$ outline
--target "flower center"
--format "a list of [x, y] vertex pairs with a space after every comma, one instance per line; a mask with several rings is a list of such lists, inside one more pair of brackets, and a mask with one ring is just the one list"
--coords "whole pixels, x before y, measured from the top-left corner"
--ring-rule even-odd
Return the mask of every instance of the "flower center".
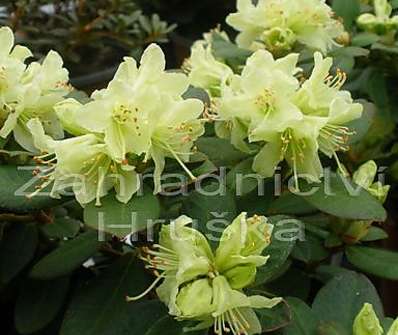
[[137, 121], [138, 108], [131, 108], [128, 106], [121, 104], [119, 104], [114, 107], [113, 111], [112, 116], [115, 121], [120, 124], [124, 124], [128, 122], [132, 122], [136, 123]]
[[262, 93], [258, 96], [256, 97], [255, 101], [255, 105], [259, 108], [262, 113], [266, 114], [274, 110], [275, 100], [273, 93], [269, 90], [268, 89], [264, 89]]
[[282, 144], [281, 155], [280, 159], [283, 160], [286, 156], [290, 159], [293, 165], [293, 170], [296, 188], [298, 189], [298, 177], [297, 164], [304, 161], [305, 157], [304, 152], [306, 148], [306, 141], [302, 138], [298, 138], [300, 139], [295, 138], [293, 130], [289, 128], [283, 132], [281, 136]]

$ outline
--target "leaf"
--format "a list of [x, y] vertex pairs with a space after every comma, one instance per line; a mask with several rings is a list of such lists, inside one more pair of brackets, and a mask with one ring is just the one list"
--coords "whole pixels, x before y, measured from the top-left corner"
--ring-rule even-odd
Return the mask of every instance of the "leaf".
[[56, 238], [60, 239], [67, 238], [71, 238], [75, 237], [78, 233], [80, 229], [81, 222], [77, 220], [67, 217], [60, 217], [55, 219], [54, 223], [47, 224], [41, 227], [40, 228], [42, 232], [50, 238]]
[[229, 65], [233, 67], [237, 67], [244, 64], [249, 56], [253, 53], [248, 50], [239, 48], [237, 45], [227, 40], [223, 36], [216, 32], [212, 33], [212, 50], [216, 58], [222, 59]]
[[39, 194], [29, 200], [26, 196], [32, 194], [35, 190], [35, 186], [40, 182], [32, 173], [33, 169], [25, 169], [31, 167], [20, 167], [8, 165], [0, 165], [0, 180], [7, 181], [6, 183], [2, 183], [0, 187], [0, 208], [12, 211], [17, 213], [34, 211], [52, 207], [63, 202], [66, 198], [62, 200], [57, 200], [49, 197], [49, 187], [42, 190]]
[[[270, 309], [261, 309], [255, 310], [261, 324], [263, 332], [269, 332], [277, 330], [286, 326], [291, 320], [291, 312], [288, 304], [284, 301], [276, 306]], [[255, 294], [257, 293], [253, 292]]]
[[254, 173], [252, 169], [253, 159], [249, 158], [239, 163], [231, 169], [227, 175], [227, 184], [231, 189], [236, 191], [236, 195], [240, 196], [244, 196], [248, 194], [255, 189], [264, 182], [264, 178]]
[[268, 261], [263, 267], [258, 268], [256, 277], [255, 286], [268, 282], [276, 277], [276, 275], [281, 275], [280, 270], [288, 259], [298, 238], [300, 237], [302, 227], [296, 223], [300, 223], [300, 221], [284, 216], [276, 216], [268, 218], [274, 226], [273, 235], [271, 240], [271, 244], [264, 250], [263, 254], [271, 256]]
[[[284, 297], [289, 296], [298, 298], [306, 301], [311, 293], [311, 279], [309, 275], [305, 272], [299, 269], [292, 265], [284, 274], [275, 280], [267, 284], [266, 285], [266, 290], [270, 292], [276, 296], [280, 296]], [[294, 285], [291, 285], [292, 281], [292, 278], [294, 278]]]
[[15, 312], [15, 322], [16, 328], [20, 334], [31, 334], [47, 326], [57, 315], [64, 303], [69, 286], [69, 278], [60, 278], [52, 281], [43, 281], [29, 280], [24, 282], [16, 303]]
[[361, 47], [365, 47], [370, 45], [380, 40], [380, 36], [373, 33], [363, 32], [356, 35], [352, 38], [352, 45]]
[[154, 323], [143, 335], [184, 335], [188, 334], [195, 335], [206, 335], [208, 331], [207, 329], [199, 331], [195, 331], [185, 332], [184, 327], [188, 325], [184, 322], [175, 320], [172, 316], [166, 315]]
[[379, 227], [371, 226], [366, 236], [361, 239], [361, 241], [366, 242], [376, 241], [380, 240], [387, 239], [389, 236], [385, 230]]
[[321, 261], [325, 259], [329, 256], [329, 252], [327, 250], [323, 245], [323, 241], [315, 236], [306, 233], [306, 237], [305, 241], [298, 241], [295, 246], [292, 253], [292, 258], [299, 260], [308, 264]]
[[78, 334], [91, 335], [121, 335], [144, 334], [159, 320], [168, 314], [166, 308], [159, 300], [144, 300], [132, 303], [127, 303], [125, 299], [126, 295], [134, 296], [142, 293], [150, 284], [152, 279], [145, 271], [142, 263], [135, 258], [133, 254], [126, 254], [97, 277], [80, 287], [77, 291], [66, 313], [64, 321], [59, 335], [74, 335]]
[[287, 301], [291, 309], [292, 317], [292, 323], [283, 329], [283, 335], [317, 335], [317, 318], [309, 306], [304, 302], [299, 299], [295, 298], [288, 298]]
[[319, 280], [324, 283], [326, 283], [330, 280], [337, 276], [341, 276], [348, 273], [348, 274], [352, 272], [350, 271], [345, 268], [334, 265], [321, 265], [317, 267], [315, 277]]
[[248, 155], [234, 148], [231, 143], [227, 140], [213, 137], [201, 137], [196, 141], [196, 145], [199, 151], [205, 154], [209, 159], [212, 162], [217, 166], [222, 167], [226, 167], [234, 165], [238, 163], [242, 160], [248, 157]]
[[362, 220], [383, 221], [386, 219], [386, 211], [377, 199], [376, 199], [365, 190], [352, 182], [352, 181], [338, 174], [331, 173], [319, 184], [312, 184], [304, 183], [301, 187], [301, 196], [309, 203], [323, 212], [339, 217]]
[[146, 189], [143, 195], [136, 194], [126, 205], [120, 202], [111, 194], [101, 199], [102, 206], [98, 207], [92, 202], [84, 208], [84, 222], [94, 229], [112, 234], [122, 238], [129, 234], [151, 228], [156, 222], [160, 215], [160, 205], [157, 197]]
[[396, 252], [380, 249], [368, 247], [358, 246], [354, 246], [346, 248], [346, 254], [349, 261], [351, 263], [361, 270], [368, 273], [384, 278], [392, 280], [398, 280], [398, 253]]
[[80, 235], [74, 239], [63, 243], [56, 249], [44, 257], [35, 265], [31, 271], [30, 276], [36, 279], [51, 279], [63, 276], [71, 273], [79, 267], [89, 258], [96, 253], [99, 244], [97, 232], [93, 231], [89, 231]]
[[272, 202], [268, 210], [269, 213], [274, 215], [277, 214], [294, 215], [298, 215], [309, 214], [317, 211], [318, 210], [304, 199], [304, 198], [289, 192], [287, 192], [282, 194], [282, 195]]
[[359, 0], [334, 0], [332, 8], [335, 13], [339, 16], [343, 18], [345, 27], [349, 30], [351, 28], [354, 22], [359, 15], [360, 13], [360, 4]]
[[210, 102], [210, 98], [206, 91], [204, 89], [192, 86], [189, 86], [189, 87], [185, 93], [183, 94], [183, 98], [186, 99], [198, 99], [202, 101], [205, 104], [209, 106], [210, 106], [211, 100]]
[[371, 303], [380, 319], [383, 317], [383, 310], [381, 302], [376, 290], [372, 284], [365, 276], [352, 272], [334, 277], [320, 290], [313, 303], [313, 310], [321, 321], [321, 325], [328, 325], [340, 330], [339, 335], [352, 335], [352, 328], [355, 317], [360, 311], [365, 303]]
[[0, 244], [0, 283], [5, 284], [15, 277], [20, 271], [24, 269], [27, 264], [31, 261], [34, 256], [38, 241], [38, 235], [36, 227], [34, 224], [15, 224], [10, 230], [6, 232]]
[[197, 229], [206, 235], [210, 240], [210, 242], [218, 242], [222, 232], [233, 220], [237, 215], [236, 203], [232, 192], [228, 188], [224, 187], [222, 180], [221, 182], [213, 182], [201, 188], [197, 188], [184, 199], [182, 213], [197, 221]]

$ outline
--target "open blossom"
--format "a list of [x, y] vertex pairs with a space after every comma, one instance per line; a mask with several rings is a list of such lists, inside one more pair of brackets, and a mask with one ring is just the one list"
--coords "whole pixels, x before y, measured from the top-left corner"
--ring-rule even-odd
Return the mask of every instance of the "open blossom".
[[37, 174], [43, 183], [37, 187], [37, 192], [52, 184], [51, 196], [58, 199], [68, 188], [72, 188], [77, 200], [82, 206], [95, 200], [97, 205], [101, 205], [100, 199], [114, 188], [118, 200], [125, 203], [137, 192], [140, 186], [140, 180], [133, 166], [126, 164], [121, 164], [112, 159], [108, 149], [101, 138], [93, 134], [87, 133], [83, 135], [62, 140], [55, 140], [46, 134], [41, 123], [38, 119], [33, 119], [28, 122], [27, 126], [33, 135], [35, 147], [41, 150], [43, 154], [35, 157], [36, 161], [45, 168], [37, 170]]
[[[155, 191], [160, 191], [160, 175], [163, 170], [166, 157], [174, 158], [189, 172], [183, 163], [189, 161], [194, 141], [203, 133], [203, 127], [201, 122], [198, 118], [203, 110], [203, 103], [196, 99], [183, 99], [182, 95], [189, 86], [189, 81], [186, 75], [179, 73], [170, 73], [165, 71], [165, 58], [161, 48], [153, 44], [147, 48], [142, 57], [139, 69], [133, 58], [126, 58], [119, 68], [115, 76], [106, 89], [94, 92], [92, 96], [92, 101], [84, 105], [76, 112], [77, 104], [69, 101], [72, 111], [77, 113], [80, 125], [94, 133], [103, 134], [105, 143], [113, 160], [122, 164], [126, 162], [128, 154], [143, 156], [143, 161], [153, 160], [155, 164]], [[63, 105], [64, 114], [67, 114], [67, 106]]]
[[255, 280], [257, 268], [266, 264], [268, 257], [262, 255], [265, 248], [269, 245], [272, 231], [272, 225], [268, 224], [266, 218], [257, 216], [247, 218], [246, 213], [242, 213], [223, 232], [218, 248], [213, 254], [205, 236], [195, 229], [186, 226], [193, 221], [185, 216], [179, 218], [168, 226], [163, 226], [160, 233], [159, 244], [154, 245], [154, 250], [146, 248], [144, 260], [148, 263], [147, 268], [153, 269], [158, 277], [148, 290], [137, 297], [128, 297], [127, 301], [134, 301], [141, 298], [159, 282], [163, 280], [162, 284], [157, 288], [158, 297], [169, 307], [169, 313], [179, 320], [198, 321], [198, 324], [189, 330], [199, 330], [213, 326], [216, 334], [231, 333], [235, 335], [242, 334], [260, 334], [262, 331], [260, 323], [253, 309], [271, 308], [281, 302], [280, 298], [270, 299], [259, 295], [247, 296], [242, 290]]
[[238, 12], [231, 14], [227, 17], [227, 23], [240, 32], [237, 38], [237, 44], [243, 48], [254, 50], [265, 48], [275, 54], [283, 54], [289, 52], [294, 47], [297, 42], [311, 49], [318, 50], [325, 53], [338, 43], [334, 41], [344, 33], [343, 25], [333, 17], [333, 13], [330, 7], [326, 4], [324, 0], [259, 0], [256, 5], [250, 0], [237, 0], [237, 6]]
[[216, 127], [217, 133], [220, 137], [230, 138], [232, 144], [242, 151], [250, 151], [249, 143], [264, 143], [254, 160], [253, 169], [267, 178], [273, 175], [276, 167], [284, 159], [292, 169], [297, 185], [299, 175], [311, 181], [317, 181], [321, 177], [322, 167], [319, 157], [319, 151], [338, 160], [336, 152], [348, 150], [347, 140], [352, 133], [345, 125], [349, 122], [360, 117], [362, 112], [362, 105], [354, 103], [349, 92], [340, 89], [346, 80], [345, 73], [339, 72], [335, 77], [330, 75], [332, 64], [332, 58], [323, 58], [319, 52], [315, 53], [315, 66], [309, 79], [299, 83], [295, 75], [300, 71], [297, 67], [298, 54], [294, 54], [275, 60], [268, 51], [258, 49], [247, 61], [241, 75], [236, 75], [229, 85], [224, 85], [218, 104], [219, 123]]
[[54, 112], [54, 105], [62, 100], [70, 91], [68, 84], [68, 71], [64, 68], [62, 59], [57, 52], [51, 51], [45, 58], [41, 64], [37, 62], [32, 62], [27, 68], [24, 63], [26, 58], [31, 56], [30, 51], [26, 48], [19, 46], [13, 47], [14, 41], [14, 37], [10, 28], [0, 28], [0, 39], [3, 45], [7, 46], [1, 51], [0, 59], [0, 103], [1, 117], [3, 123], [0, 129], [0, 137], [7, 138], [12, 132], [16, 141], [24, 148], [31, 151], [35, 151], [32, 138], [26, 123], [31, 119], [38, 117], [43, 124], [47, 133], [56, 138], [63, 138], [63, 130]]

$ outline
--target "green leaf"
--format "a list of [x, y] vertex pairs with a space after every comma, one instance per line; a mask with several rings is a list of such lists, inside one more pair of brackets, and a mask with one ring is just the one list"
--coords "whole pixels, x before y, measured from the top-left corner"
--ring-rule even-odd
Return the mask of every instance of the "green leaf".
[[298, 215], [309, 214], [317, 211], [318, 210], [304, 199], [304, 198], [289, 192], [284, 193], [274, 201], [271, 204], [268, 210], [269, 213], [274, 215], [277, 214], [294, 215]]
[[365, 276], [352, 272], [334, 277], [320, 290], [313, 303], [313, 310], [321, 321], [321, 325], [330, 327], [334, 325], [334, 329], [340, 329], [339, 335], [352, 335], [352, 328], [355, 317], [363, 307], [364, 303], [371, 303], [380, 319], [383, 317], [383, 310], [381, 302], [376, 290], [372, 284]]
[[315, 236], [306, 233], [306, 237], [305, 241], [298, 241], [295, 246], [292, 253], [292, 258], [299, 260], [308, 264], [310, 263], [319, 262], [325, 259], [329, 256], [329, 253], [323, 244], [323, 241]]
[[271, 243], [264, 251], [264, 255], [269, 255], [270, 257], [267, 263], [258, 269], [256, 279], [255, 286], [274, 280], [277, 275], [281, 275], [280, 270], [284, 268], [284, 264], [287, 262], [288, 258], [291, 253], [296, 242], [302, 232], [300, 226], [297, 225], [300, 221], [284, 216], [275, 216], [269, 218], [271, 223], [274, 224], [273, 237], [272, 235]]
[[361, 47], [365, 47], [370, 45], [380, 40], [380, 36], [373, 33], [363, 32], [356, 35], [352, 38], [352, 45]]
[[6, 183], [2, 183], [0, 187], [0, 208], [19, 213], [22, 212], [28, 212], [52, 207], [63, 202], [66, 198], [63, 200], [58, 200], [50, 198], [48, 194], [51, 186], [44, 189], [36, 196], [30, 199], [26, 197], [35, 191], [35, 186], [40, 182], [32, 173], [33, 169], [26, 169], [27, 167], [20, 167], [8, 165], [0, 165], [0, 180], [7, 181]]
[[230, 224], [237, 215], [236, 203], [232, 192], [228, 188], [224, 187], [222, 183], [213, 182], [199, 189], [198, 189], [191, 193], [184, 199], [182, 213], [197, 221], [198, 225], [197, 229], [204, 233], [214, 245], [218, 244], [219, 238], [226, 226]]
[[222, 59], [229, 65], [233, 67], [237, 67], [244, 64], [249, 56], [253, 53], [248, 50], [239, 48], [237, 45], [227, 40], [221, 35], [215, 32], [212, 36], [212, 50], [216, 58]]
[[210, 98], [206, 91], [204, 89], [192, 86], [189, 86], [189, 87], [185, 93], [183, 94], [183, 98], [186, 99], [198, 99], [202, 101], [205, 104], [209, 106], [210, 106], [210, 102], [211, 104]]
[[346, 254], [349, 261], [358, 268], [363, 271], [380, 277], [392, 280], [398, 280], [398, 253], [396, 252], [380, 249], [368, 247], [358, 246], [354, 246], [346, 248]]
[[394, 9], [398, 8], [398, 0], [391, 0], [390, 3], [393, 8]]
[[81, 222], [77, 220], [67, 217], [60, 217], [55, 219], [54, 223], [44, 225], [40, 228], [43, 233], [50, 238], [55, 238], [60, 239], [67, 238], [71, 238], [75, 237], [78, 233], [80, 229]]
[[126, 205], [120, 202], [111, 194], [101, 199], [102, 206], [98, 207], [92, 202], [84, 208], [84, 222], [94, 229], [107, 232], [122, 238], [129, 234], [144, 230], [153, 226], [160, 215], [160, 205], [156, 196], [146, 188], [143, 195], [136, 194]]
[[379, 227], [373, 226], [371, 226], [367, 234], [364, 238], [361, 239], [361, 241], [366, 242], [376, 241], [380, 240], [387, 239], [389, 236], [385, 230]]
[[[292, 265], [284, 274], [275, 280], [267, 284], [266, 285], [266, 291], [271, 293], [276, 296], [280, 296], [284, 297], [289, 296], [298, 298], [306, 301], [311, 293], [311, 284], [312, 278], [305, 272], [299, 269]], [[292, 278], [294, 278], [294, 285], [292, 285]]]
[[252, 169], [253, 159], [249, 158], [239, 163], [231, 169], [227, 175], [227, 184], [231, 189], [236, 191], [236, 195], [243, 196], [248, 194], [262, 184], [265, 179], [254, 173]]
[[5, 284], [15, 277], [20, 271], [24, 269], [27, 264], [31, 261], [34, 256], [38, 241], [38, 235], [36, 227], [34, 224], [16, 224], [6, 232], [0, 244], [0, 283]]
[[186, 322], [179, 321], [175, 320], [172, 316], [166, 315], [157, 321], [146, 331], [144, 335], [185, 335], [189, 334], [194, 335], [206, 335], [209, 330], [205, 330], [189, 332], [188, 333], [184, 331], [184, 327], [187, 326]]
[[345, 268], [333, 265], [321, 265], [317, 267], [316, 271], [316, 275], [315, 275], [317, 279], [324, 283], [326, 283], [330, 280], [337, 276], [341, 276], [348, 273], [348, 274], [352, 272], [351, 271], [346, 269]]
[[[282, 328], [289, 324], [291, 320], [291, 312], [289, 307], [287, 303], [284, 301], [279, 304], [271, 309], [261, 309], [255, 310], [261, 324], [263, 332], [269, 332], [277, 330]], [[259, 294], [259, 292], [254, 291], [253, 294]], [[259, 295], [264, 295], [263, 293]]]
[[202, 137], [197, 140], [196, 145], [199, 151], [205, 154], [216, 166], [223, 167], [233, 166], [249, 156], [247, 154], [242, 152], [233, 147], [231, 143], [227, 140], [213, 137]]
[[43, 258], [34, 266], [30, 274], [31, 277], [37, 279], [51, 279], [63, 276], [69, 274], [79, 267], [97, 251], [99, 244], [97, 232], [93, 231], [89, 231], [80, 235], [75, 239], [62, 243], [59, 247]]
[[65, 317], [60, 333], [60, 335], [74, 335], [78, 334], [91, 335], [117, 335], [144, 334], [159, 320], [167, 314], [167, 309], [160, 301], [156, 300], [149, 301], [143, 300], [132, 303], [127, 303], [125, 299], [126, 295], [136, 296], [140, 294], [147, 289], [153, 279], [145, 272], [143, 264], [139, 261], [131, 254], [126, 254], [97, 277], [80, 287], [73, 298]]
[[359, 15], [360, 13], [360, 4], [359, 0], [333, 0], [333, 5], [332, 7], [334, 12], [339, 16], [343, 18], [345, 27], [349, 30], [351, 28], [354, 22]]
[[49, 324], [57, 315], [63, 305], [69, 286], [69, 278], [61, 278], [51, 281], [44, 281], [28, 280], [24, 282], [16, 303], [15, 312], [15, 326], [19, 334], [30, 334], [40, 330]]
[[309, 306], [304, 302], [299, 299], [295, 298], [288, 298], [287, 301], [291, 309], [292, 317], [292, 321], [290, 325], [283, 329], [283, 335], [316, 335], [317, 325], [317, 318]]
[[377, 199], [376, 199], [365, 190], [352, 182], [352, 181], [338, 174], [332, 173], [319, 184], [311, 184], [303, 183], [301, 190], [303, 198], [313, 206], [326, 213], [339, 217], [362, 220], [383, 221], [386, 219], [386, 211]]

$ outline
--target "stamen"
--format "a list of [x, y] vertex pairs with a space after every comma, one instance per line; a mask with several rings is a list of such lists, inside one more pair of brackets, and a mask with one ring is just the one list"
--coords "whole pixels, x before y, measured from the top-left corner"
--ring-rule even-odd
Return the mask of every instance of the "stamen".
[[167, 144], [166, 145], [170, 153], [172, 153], [173, 156], [184, 170], [193, 181], [195, 181], [197, 179], [187, 167], [184, 163], [172, 148]]
[[335, 76], [329, 75], [329, 76], [325, 78], [325, 84], [329, 86], [331, 88], [339, 90], [345, 83], [347, 79], [347, 74], [339, 69], [337, 69], [337, 72]]
[[137, 296], [134, 297], [126, 296], [126, 300], [127, 302], [131, 302], [139, 300], [146, 296], [149, 292], [153, 290], [156, 286], [164, 277], [165, 276], [161, 275], [159, 277], [155, 279], [153, 283], [141, 294]]

